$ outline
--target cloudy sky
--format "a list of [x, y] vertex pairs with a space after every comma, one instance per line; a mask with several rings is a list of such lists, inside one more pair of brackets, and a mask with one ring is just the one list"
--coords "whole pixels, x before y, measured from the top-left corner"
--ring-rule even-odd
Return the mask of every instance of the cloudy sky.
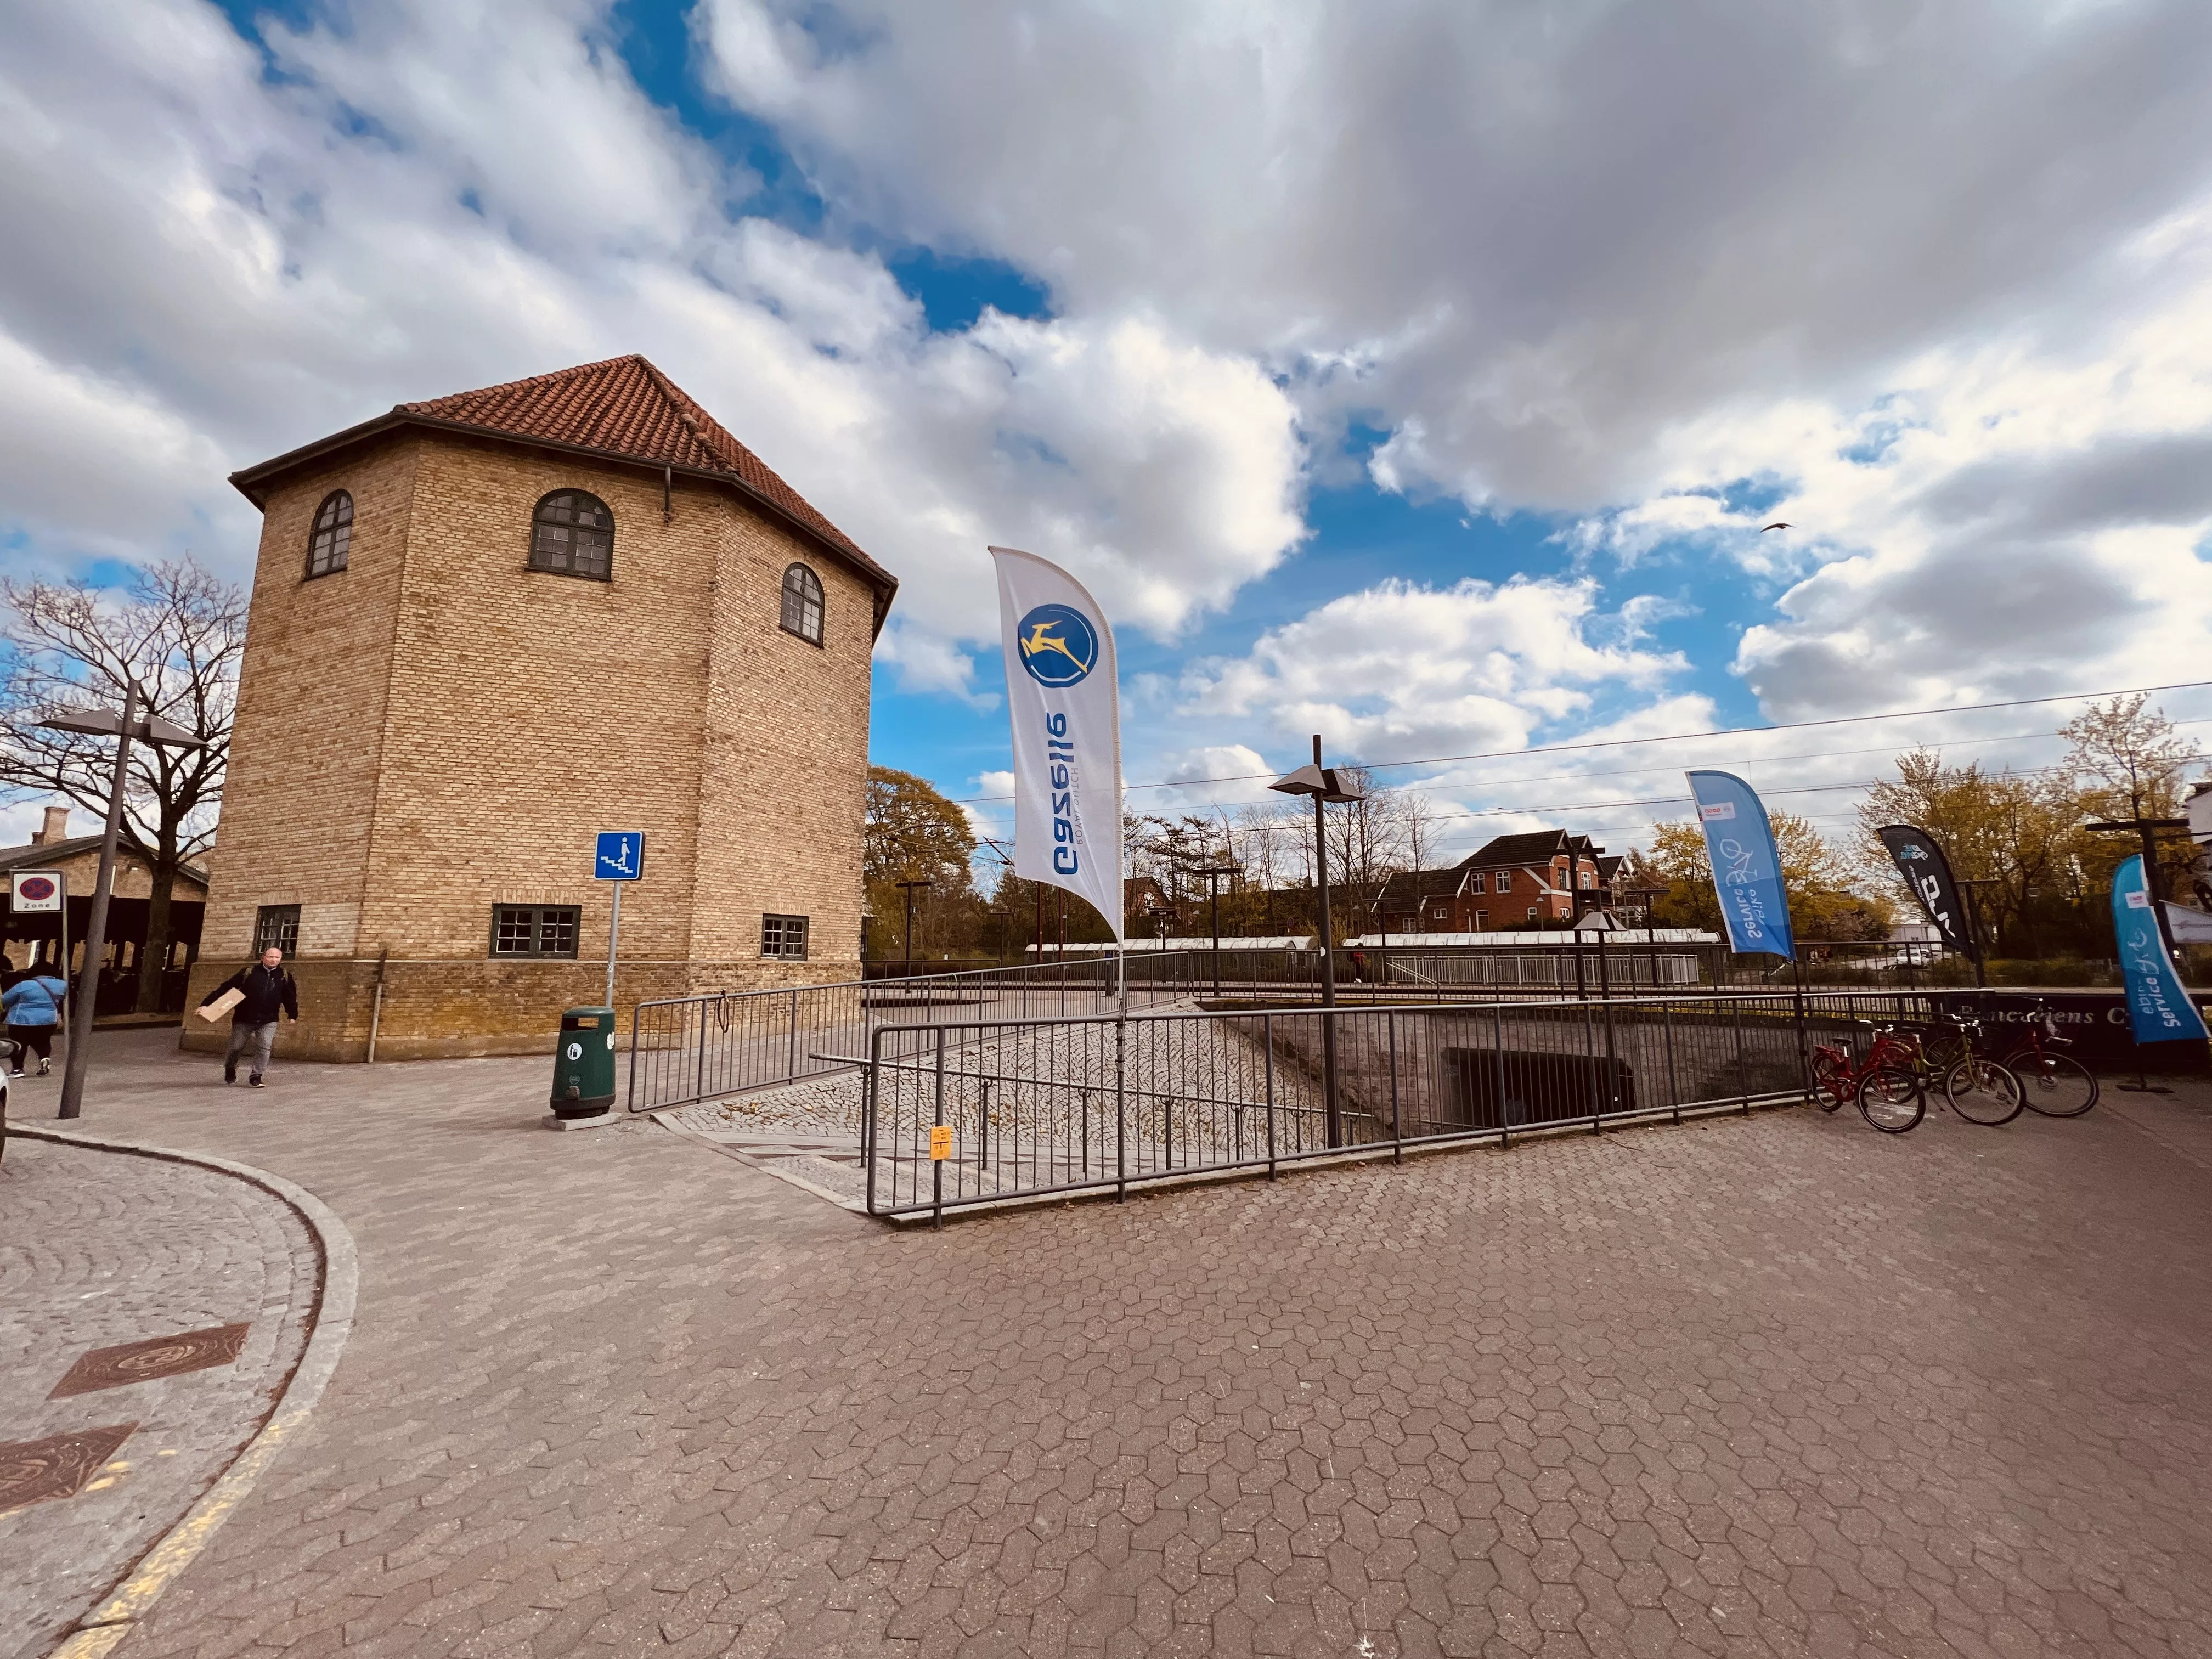
[[[113, 580], [129, 560], [185, 548], [242, 577], [258, 523], [224, 474], [396, 403], [642, 350], [903, 580], [879, 653], [873, 750], [963, 798], [989, 795], [1007, 755], [986, 542], [1020, 545], [1073, 567], [1108, 606], [1121, 641], [1130, 781], [1228, 778], [1293, 764], [1316, 730], [1336, 757], [1382, 763], [2212, 678], [2212, 9], [2197, 0], [1755, 0], [984, 3], [984, 0], [80, 0], [1, 9], [0, 560]], [[1553, 820], [1626, 844], [1659, 808], [1585, 805], [1678, 794], [1683, 763], [1735, 764], [1782, 805], [1837, 821], [1889, 750], [1918, 737], [2023, 767], [2053, 759], [2061, 704], [1739, 738], [1395, 768], [1451, 812], [1451, 842]], [[1235, 781], [1136, 794], [1149, 807], [1249, 798]], [[2203, 690], [2161, 697], [2178, 718], [2212, 717]]]

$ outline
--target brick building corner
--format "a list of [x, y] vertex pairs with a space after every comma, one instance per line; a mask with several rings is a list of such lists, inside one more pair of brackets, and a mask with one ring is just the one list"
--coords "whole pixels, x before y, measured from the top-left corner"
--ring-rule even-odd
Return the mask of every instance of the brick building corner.
[[[289, 941], [303, 1017], [279, 1032], [279, 1052], [331, 1060], [363, 1058], [374, 1018], [380, 1059], [515, 1053], [550, 1048], [562, 1007], [601, 1000], [608, 942], [610, 890], [591, 877], [595, 830], [643, 830], [647, 875], [623, 896], [617, 1006], [691, 992], [858, 977], [871, 652], [896, 582], [642, 357], [631, 356], [393, 410], [234, 476], [264, 517], [230, 762], [192, 1001], [270, 939]], [[216, 1046], [223, 1033], [187, 1018], [185, 1046]]]

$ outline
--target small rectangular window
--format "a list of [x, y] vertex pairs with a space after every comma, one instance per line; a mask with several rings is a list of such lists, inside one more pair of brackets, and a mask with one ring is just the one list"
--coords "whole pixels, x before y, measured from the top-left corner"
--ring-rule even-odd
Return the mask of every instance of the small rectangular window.
[[1527, 911], [1527, 920], [1531, 922], [1537, 921], [1539, 914], [1538, 908], [1534, 906], [1529, 906]]
[[1472, 890], [1474, 893], [1480, 894], [1486, 893], [1486, 877], [1483, 872], [1476, 872], [1472, 878]]
[[574, 958], [577, 955], [580, 906], [494, 906], [490, 955], [495, 957]]
[[808, 917], [804, 916], [765, 915], [763, 918], [761, 953], [763, 957], [790, 960], [805, 960], [807, 954]]
[[301, 907], [296, 904], [285, 905], [264, 905], [258, 908], [255, 934], [254, 953], [258, 955], [272, 946], [283, 951], [288, 958], [296, 954], [300, 926]]

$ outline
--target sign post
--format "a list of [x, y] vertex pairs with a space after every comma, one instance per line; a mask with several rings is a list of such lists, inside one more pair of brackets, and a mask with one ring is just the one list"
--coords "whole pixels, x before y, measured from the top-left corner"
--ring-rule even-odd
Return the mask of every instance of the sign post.
[[621, 894], [624, 884], [641, 878], [644, 834], [641, 831], [600, 831], [596, 836], [594, 878], [612, 884], [612, 893], [609, 949], [604, 1005], [611, 1008], [614, 1006], [615, 979], [620, 920]]
[[125, 678], [123, 709], [119, 717], [98, 708], [61, 713], [40, 722], [41, 728], [93, 736], [114, 736], [118, 738], [109, 789], [109, 799], [85, 940], [86, 958], [79, 977], [69, 1038], [58, 1118], [70, 1121], [80, 1116], [106, 927], [123, 817], [130, 751], [134, 739], [158, 747], [205, 749], [207, 742], [154, 714], [136, 680]]
[[11, 905], [14, 915], [55, 914], [59, 921], [58, 951], [52, 963], [55, 976], [66, 981], [70, 969], [66, 873], [61, 870], [15, 872], [11, 876]]

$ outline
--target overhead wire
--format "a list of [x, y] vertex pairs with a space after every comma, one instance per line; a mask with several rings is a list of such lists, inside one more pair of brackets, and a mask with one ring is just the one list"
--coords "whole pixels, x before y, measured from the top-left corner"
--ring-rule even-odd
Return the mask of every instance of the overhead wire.
[[[1361, 769], [1369, 772], [1411, 767], [1453, 764], [1473, 761], [1696, 740], [1889, 720], [1982, 712], [2006, 708], [2212, 687], [2212, 679], [1991, 702], [1968, 705], [1893, 711], [1677, 733], [1597, 739], [1463, 754], [1361, 763]], [[1123, 785], [1124, 793], [1137, 790], [1193, 788], [1214, 784], [1271, 780], [1274, 774], [1261, 773]], [[958, 799], [957, 805], [985, 805], [1013, 799], [1010, 794]]]

